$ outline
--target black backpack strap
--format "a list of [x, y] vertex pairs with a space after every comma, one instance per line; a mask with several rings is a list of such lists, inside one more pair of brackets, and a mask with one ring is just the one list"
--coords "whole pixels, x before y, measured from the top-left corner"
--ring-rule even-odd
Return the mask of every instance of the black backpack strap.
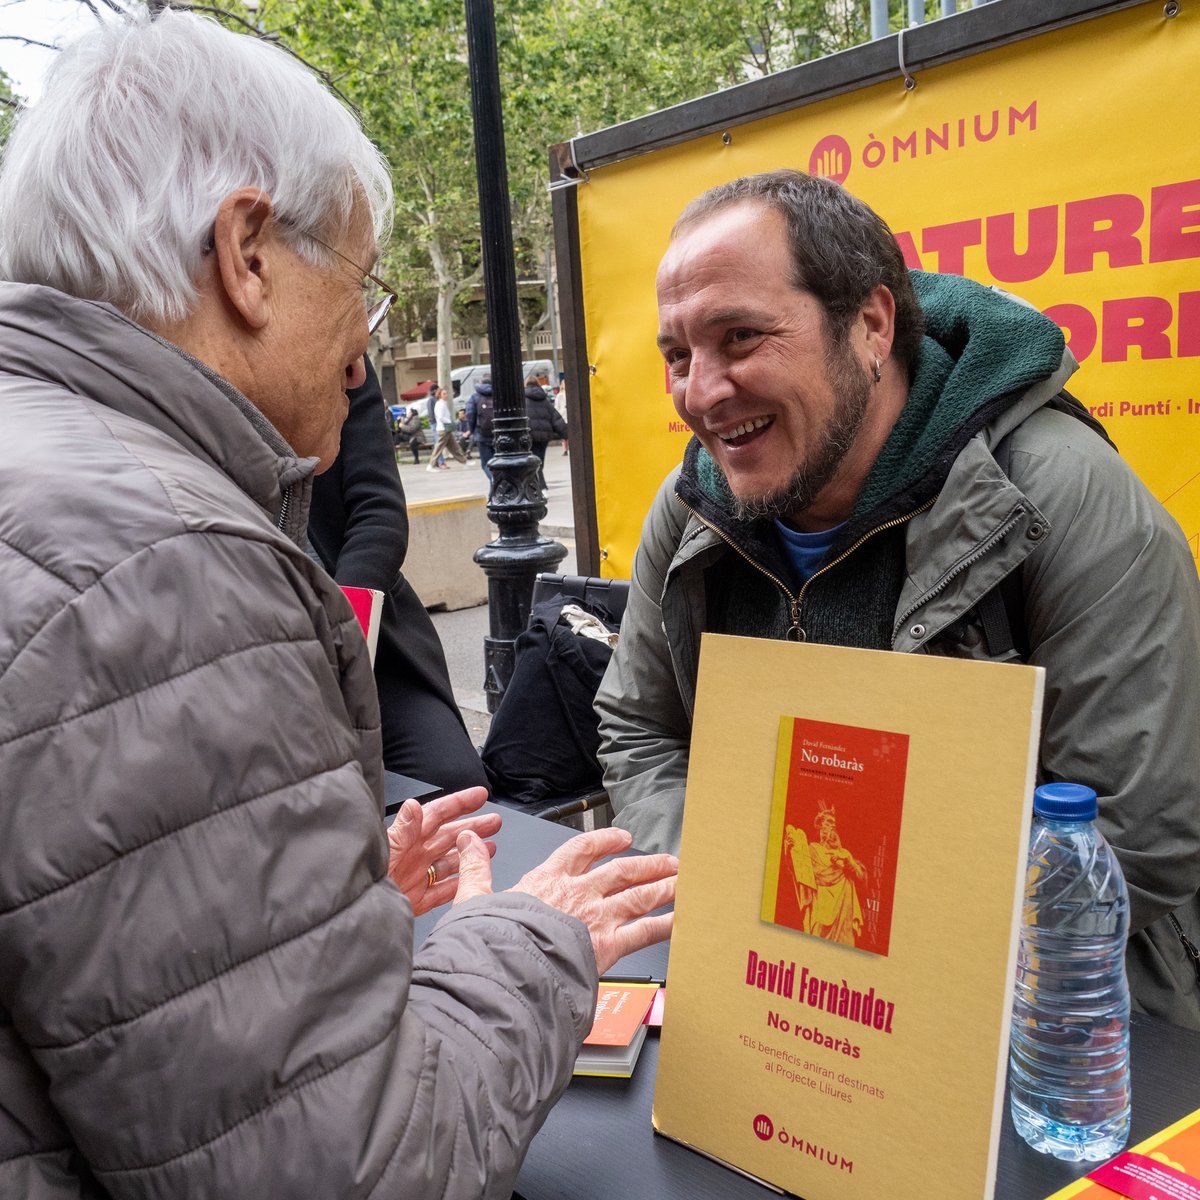
[[[1018, 566], [977, 602], [976, 609], [990, 657], [1001, 658], [1015, 651], [1022, 660], [1027, 659], [1029, 650], [1025, 619], [1023, 590]], [[1000, 441], [995, 452], [996, 461], [1006, 476], [1010, 476], [1011, 446], [1009, 434]]]
[[[1090, 413], [1085, 405], [1064, 388], [1048, 402], [1047, 407], [1071, 416], [1085, 424], [1115, 450], [1116, 446], [1102, 423]], [[1006, 463], [1004, 472], [1008, 474]]]
[[983, 596], [976, 606], [976, 613], [980, 622], [990, 657], [997, 658], [1005, 656], [1016, 648], [1002, 592], [1003, 581]]

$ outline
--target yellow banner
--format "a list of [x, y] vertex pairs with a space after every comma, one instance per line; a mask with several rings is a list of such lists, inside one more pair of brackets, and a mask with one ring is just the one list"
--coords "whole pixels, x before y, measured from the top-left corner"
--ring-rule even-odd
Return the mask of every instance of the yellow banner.
[[742, 175], [788, 166], [836, 177], [889, 221], [912, 267], [966, 275], [1022, 296], [1059, 321], [1081, 366], [1069, 388], [1102, 419], [1122, 454], [1181, 525], [1196, 556], [1200, 550], [1200, 175], [1194, 148], [1199, 144], [1200, 13], [1187, 5], [1172, 19], [1158, 0], [921, 72], [912, 92], [897, 79], [595, 170], [578, 190], [581, 266], [589, 357], [599, 540], [607, 576], [629, 577], [644, 515], [663, 476], [680, 461], [689, 433], [675, 414], [658, 351], [654, 277], [674, 220], [689, 200], [713, 185]]

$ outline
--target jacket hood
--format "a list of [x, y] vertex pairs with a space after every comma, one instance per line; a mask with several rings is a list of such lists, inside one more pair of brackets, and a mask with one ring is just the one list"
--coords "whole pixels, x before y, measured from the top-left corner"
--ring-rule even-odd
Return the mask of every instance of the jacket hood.
[[79, 299], [40, 285], [0, 282], [0, 373], [53, 382], [148, 425], [180, 444], [191, 454], [221, 471], [277, 521], [283, 506], [284, 493], [291, 490], [285, 532], [296, 540], [305, 525], [312, 475], [318, 459], [298, 457], [274, 427], [242, 393], [200, 361], [142, 327], [108, 304]]
[[549, 398], [546, 392], [540, 385], [535, 384], [525, 385], [524, 394], [527, 400], [536, 401], [548, 401]]
[[479, 395], [487, 397], [493, 395], [493, 385], [489, 382], [484, 382], [476, 385], [474, 391]]
[[[1059, 327], [1025, 302], [961, 277], [913, 271], [909, 272], [927, 323], [905, 406], [862, 486], [853, 512], [837, 542], [843, 546], [894, 513], [909, 511], [937, 492], [963, 445], [987, 425], [994, 442], [1057, 392], [1076, 366]], [[679, 495], [709, 519], [730, 512], [734, 500], [721, 470], [694, 436], [685, 453]], [[1032, 387], [1045, 379], [1057, 381], [1053, 389]]]
[[[913, 271], [909, 272], [927, 324], [905, 406], [865, 481], [854, 514], [868, 512], [898, 492], [937, 489], [967, 438], [1020, 401], [1034, 384], [1054, 374], [1063, 362], [1066, 344], [1059, 326], [1022, 301], [962, 277]], [[934, 487], [921, 489], [917, 486], [928, 476]]]

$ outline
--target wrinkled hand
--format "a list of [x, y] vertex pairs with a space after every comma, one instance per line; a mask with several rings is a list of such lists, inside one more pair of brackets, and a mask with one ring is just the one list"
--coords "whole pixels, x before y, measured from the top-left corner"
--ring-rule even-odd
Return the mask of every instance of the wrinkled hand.
[[[490, 858], [497, 850], [494, 842], [479, 840], [492, 837], [501, 827], [502, 819], [498, 812], [471, 816], [487, 799], [486, 788], [472, 788], [442, 797], [423, 806], [413, 799], [406, 800], [388, 830], [389, 852], [389, 876], [409, 899], [415, 914], [420, 915], [453, 899], [460, 883], [460, 854], [456, 844], [460, 836], [469, 831], [476, 835], [472, 840], [490, 886]], [[429, 866], [434, 867], [436, 882], [430, 885]], [[474, 862], [474, 879], [479, 877], [480, 863]]]
[[[632, 838], [626, 830], [607, 828], [578, 835], [559, 847], [540, 865], [525, 875], [512, 890], [529, 894], [582, 921], [588, 927], [600, 973], [607, 971], [622, 956], [670, 937], [674, 914], [645, 915], [674, 900], [678, 861], [673, 855], [661, 854], [620, 858], [595, 866], [597, 860], [627, 850]], [[490, 891], [490, 866], [479, 840], [468, 835], [459, 838], [462, 865], [457, 902]]]

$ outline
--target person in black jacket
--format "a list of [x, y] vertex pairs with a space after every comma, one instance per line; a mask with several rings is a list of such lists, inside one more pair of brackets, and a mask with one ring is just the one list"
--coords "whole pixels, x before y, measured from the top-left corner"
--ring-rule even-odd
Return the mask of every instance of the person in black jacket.
[[539, 460], [539, 484], [544, 499], [547, 493], [547, 487], [544, 471], [544, 463], [547, 445], [553, 438], [567, 438], [567, 424], [554, 406], [553, 402], [535, 376], [525, 380], [526, 411], [530, 428], [532, 450]]
[[469, 435], [473, 444], [478, 450], [480, 464], [490, 483], [492, 477], [489, 462], [494, 453], [493, 427], [494, 417], [494, 402], [491, 375], [484, 375], [467, 401], [466, 412]]
[[401, 573], [408, 542], [408, 519], [404, 492], [395, 462], [378, 380], [368, 359], [365, 384], [349, 393], [350, 407], [341, 435], [341, 449], [332, 467], [315, 478], [308, 527], [309, 540], [321, 563], [340, 584], [373, 588], [385, 593], [374, 670], [381, 711], [385, 768], [451, 790], [487, 785], [486, 775], [455, 703], [443, 649], [428, 613]]

